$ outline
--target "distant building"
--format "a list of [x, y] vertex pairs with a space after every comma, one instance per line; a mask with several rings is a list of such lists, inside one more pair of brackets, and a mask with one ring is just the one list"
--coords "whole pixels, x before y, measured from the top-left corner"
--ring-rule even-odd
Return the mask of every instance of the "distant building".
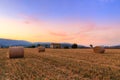
[[61, 44], [59, 43], [51, 43], [50, 48], [61, 48]]

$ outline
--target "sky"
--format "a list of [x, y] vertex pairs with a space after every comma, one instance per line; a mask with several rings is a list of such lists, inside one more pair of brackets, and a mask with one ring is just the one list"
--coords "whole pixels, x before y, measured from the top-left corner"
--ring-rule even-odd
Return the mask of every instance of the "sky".
[[94, 45], [115, 45], [120, 44], [120, 36], [119, 38], [120, 32], [120, 0], [0, 0], [0, 38], [14, 39], [19, 40], [26, 40], [32, 42], [62, 42], [75, 43], [85, 45], [93, 44]]

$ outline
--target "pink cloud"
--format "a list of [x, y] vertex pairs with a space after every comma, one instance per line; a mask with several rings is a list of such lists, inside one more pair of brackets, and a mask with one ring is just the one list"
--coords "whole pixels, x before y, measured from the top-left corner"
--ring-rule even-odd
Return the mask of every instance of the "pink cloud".
[[73, 36], [68, 36], [61, 39], [63, 41], [68, 41], [73, 40], [77, 37]]
[[[102, 31], [103, 32], [107, 29], [109, 32], [110, 27], [101, 27], [100, 25], [100, 28], [98, 24], [97, 26], [96, 23], [92, 21], [88, 22], [83, 22], [85, 23], [78, 22], [80, 23], [77, 22], [73, 23], [75, 22], [71, 23], [70, 23], [66, 25], [71, 25], [73, 26], [70, 26], [70, 27], [65, 25], [63, 23], [62, 26], [66, 27], [64, 26], [69, 27], [68, 28], [68, 30], [64, 30], [67, 32], [60, 31], [62, 32], [58, 31], [59, 32], [50, 31], [49, 34], [55, 36], [60, 36], [60, 40], [63, 41], [69, 41], [74, 42], [75, 41], [80, 42], [93, 43], [93, 41], [97, 43], [101, 43], [99, 42], [103, 43], [101, 42], [106, 42], [106, 38], [105, 40], [102, 36], [104, 36], [100, 33], [98, 33]], [[72, 30], [73, 31], [69, 31], [69, 29], [71, 28]], [[78, 26], [79, 25], [84, 25], [82, 26]], [[76, 26], [74, 26], [73, 25], [78, 25], [75, 27]], [[74, 29], [77, 28], [76, 30]]]
[[67, 34], [63, 32], [56, 32], [50, 31], [49, 34], [55, 36], [59, 36], [63, 37], [67, 36]]
[[44, 22], [44, 21], [40, 19], [35, 16], [31, 15], [33, 16], [29, 15], [21, 14], [20, 17], [24, 20], [22, 21], [26, 24], [38, 23], [43, 24]]
[[28, 21], [24, 21], [25, 24], [30, 24], [30, 22]]

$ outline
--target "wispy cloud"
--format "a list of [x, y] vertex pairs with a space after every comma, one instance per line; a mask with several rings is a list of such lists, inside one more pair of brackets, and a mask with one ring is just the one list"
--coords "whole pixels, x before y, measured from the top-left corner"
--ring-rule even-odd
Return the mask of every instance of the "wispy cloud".
[[68, 35], [64, 32], [57, 32], [53, 31], [55, 32], [51, 31], [50, 30], [49, 34], [55, 36], [60, 36], [64, 37]]
[[38, 17], [31, 15], [33, 16], [30, 15], [20, 14], [19, 17], [22, 18], [24, 23], [27, 24], [31, 24], [36, 23], [43, 24], [45, 22], [41, 19], [37, 18]]

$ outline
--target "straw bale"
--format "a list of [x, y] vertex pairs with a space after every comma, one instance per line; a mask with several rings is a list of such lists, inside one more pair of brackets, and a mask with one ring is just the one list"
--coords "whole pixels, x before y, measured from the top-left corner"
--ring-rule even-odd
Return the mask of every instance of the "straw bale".
[[9, 52], [8, 57], [11, 58], [23, 58], [24, 56], [24, 47], [20, 46], [18, 47], [9, 47]]
[[38, 52], [45, 52], [45, 47], [41, 46], [38, 47]]
[[97, 53], [104, 53], [105, 51], [104, 47], [99, 46], [95, 46], [93, 49], [94, 52]]

